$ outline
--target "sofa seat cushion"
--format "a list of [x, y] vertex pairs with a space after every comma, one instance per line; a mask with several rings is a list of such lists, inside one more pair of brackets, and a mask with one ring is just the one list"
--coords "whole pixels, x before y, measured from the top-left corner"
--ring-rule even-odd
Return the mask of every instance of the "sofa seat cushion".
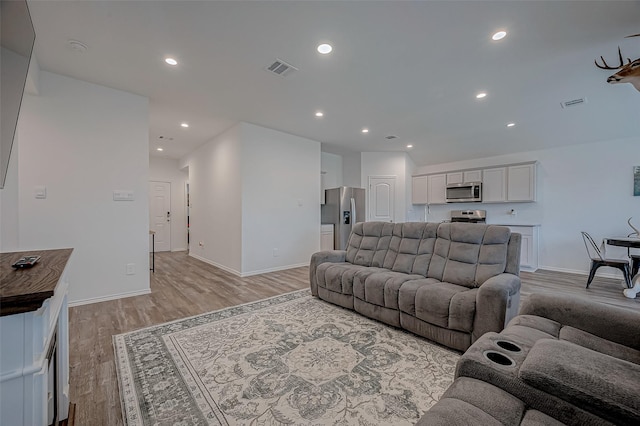
[[400, 310], [421, 320], [437, 326], [458, 331], [471, 332], [473, 328], [474, 319], [476, 308], [476, 297], [478, 289], [445, 282], [440, 282], [432, 278], [406, 282], [400, 287], [399, 302]]
[[417, 425], [465, 425], [518, 425], [524, 413], [525, 407], [522, 401], [501, 389], [490, 384], [473, 378], [460, 377], [447, 389], [437, 404], [432, 407], [421, 419]]
[[317, 285], [331, 291], [347, 295], [353, 295], [353, 280], [354, 276], [357, 272], [370, 269], [373, 271], [380, 268], [370, 268], [345, 262], [341, 263], [323, 263], [319, 265], [316, 270]]
[[375, 268], [368, 268], [371, 270], [359, 271], [354, 275], [353, 290], [353, 296], [359, 299], [375, 305], [398, 310], [398, 296], [399, 290], [403, 283], [413, 280], [423, 279], [424, 277], [419, 275], [396, 272]]
[[565, 424], [539, 411], [535, 410], [527, 410], [523, 419], [520, 425], [523, 426], [564, 426]]
[[538, 389], [569, 402], [583, 409], [615, 423], [621, 419], [628, 419], [628, 424], [640, 424], [640, 367], [636, 364], [591, 350], [567, 341], [547, 339], [537, 341], [529, 352], [520, 369], [518, 375], [526, 383]]
[[640, 364], [640, 351], [628, 347], [599, 337], [592, 334], [576, 328], [568, 326], [564, 326], [560, 331], [559, 336], [561, 340], [565, 340], [584, 347], [610, 356], [637, 364]]

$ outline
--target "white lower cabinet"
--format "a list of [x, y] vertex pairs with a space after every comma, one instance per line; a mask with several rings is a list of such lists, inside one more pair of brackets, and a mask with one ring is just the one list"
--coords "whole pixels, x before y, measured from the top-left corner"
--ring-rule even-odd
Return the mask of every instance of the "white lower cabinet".
[[534, 271], [538, 269], [538, 230], [539, 226], [525, 225], [522, 226], [518, 225], [508, 225], [508, 226], [512, 232], [521, 234], [522, 238], [521, 247], [521, 251], [520, 266], [522, 270], [529, 271]]
[[321, 247], [321, 251], [334, 250], [334, 225], [330, 224], [321, 224], [321, 236], [320, 241]]

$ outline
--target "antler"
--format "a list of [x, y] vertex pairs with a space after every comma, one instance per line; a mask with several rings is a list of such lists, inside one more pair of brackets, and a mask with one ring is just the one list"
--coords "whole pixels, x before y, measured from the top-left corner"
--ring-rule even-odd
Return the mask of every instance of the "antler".
[[[605, 66], [602, 66], [597, 63], [597, 59], [594, 61], [596, 66], [599, 68], [604, 69], [612, 70], [622, 68], [620, 67], [624, 66], [624, 61], [622, 56], [620, 46], [618, 49], [620, 65], [613, 67], [609, 66], [601, 55], [601, 59], [604, 65]], [[629, 62], [631, 62], [629, 58], [628, 57]]]

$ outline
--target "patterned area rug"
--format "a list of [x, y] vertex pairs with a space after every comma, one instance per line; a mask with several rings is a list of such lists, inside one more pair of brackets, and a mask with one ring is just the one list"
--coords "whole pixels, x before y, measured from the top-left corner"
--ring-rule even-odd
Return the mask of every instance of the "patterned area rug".
[[409, 333], [396, 329], [312, 297], [307, 289], [260, 301], [115, 336], [114, 342], [124, 421], [128, 425], [396, 425], [413, 424], [436, 402], [451, 383], [459, 355]]

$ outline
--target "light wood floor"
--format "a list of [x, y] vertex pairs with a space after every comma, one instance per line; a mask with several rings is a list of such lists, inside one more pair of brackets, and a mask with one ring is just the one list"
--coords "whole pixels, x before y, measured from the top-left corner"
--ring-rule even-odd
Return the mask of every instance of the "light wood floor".
[[[76, 425], [122, 425], [121, 411], [111, 336], [145, 327], [257, 300], [308, 287], [308, 268], [304, 267], [245, 278], [240, 278], [187, 256], [186, 252], [170, 253], [156, 253], [156, 271], [151, 277], [151, 294], [70, 308], [70, 392], [71, 402], [76, 404]], [[559, 293], [577, 295], [633, 309], [640, 309], [640, 299], [630, 300], [623, 296], [619, 280], [596, 277], [589, 290], [585, 290], [586, 276], [545, 271], [533, 273], [521, 273], [523, 298], [534, 292]]]

